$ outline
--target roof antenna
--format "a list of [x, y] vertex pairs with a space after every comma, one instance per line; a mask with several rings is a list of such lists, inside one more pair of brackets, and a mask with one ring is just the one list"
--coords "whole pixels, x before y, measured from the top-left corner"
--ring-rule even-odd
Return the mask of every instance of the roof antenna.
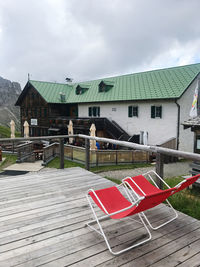
[[30, 79], [30, 74], [28, 72], [28, 82]]
[[70, 82], [70, 84], [73, 80], [73, 78], [71, 78], [67, 77], [66, 79], [65, 77], [66, 82]]

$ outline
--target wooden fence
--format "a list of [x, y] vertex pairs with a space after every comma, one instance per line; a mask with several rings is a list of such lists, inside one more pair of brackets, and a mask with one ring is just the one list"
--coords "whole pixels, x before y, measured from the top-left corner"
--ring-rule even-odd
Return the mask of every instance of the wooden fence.
[[32, 142], [28, 142], [24, 144], [22, 144], [17, 146], [17, 161], [18, 163], [25, 162], [34, 162], [35, 160], [35, 156], [33, 150], [33, 144]]
[[[149, 152], [147, 152], [136, 150], [98, 150], [92, 151], [91, 149], [89, 152], [89, 162], [90, 166], [113, 165], [123, 164], [140, 163], [148, 163], [149, 161]], [[85, 164], [86, 158], [86, 148], [69, 145], [64, 145], [64, 158], [73, 161]], [[43, 157], [43, 164], [46, 165], [53, 159], [58, 156], [60, 156], [59, 151], [59, 143], [54, 143], [44, 148]]]
[[[142, 151], [138, 150], [90, 150], [89, 153], [89, 160], [90, 166], [111, 165], [115, 165], [126, 163], [126, 164], [137, 163], [145, 163], [149, 162], [149, 152]], [[85, 163], [86, 159], [86, 148], [68, 145], [64, 145], [64, 157], [67, 159], [82, 163]]]
[[59, 157], [60, 156], [59, 147], [59, 143], [55, 142], [56, 143], [53, 143], [43, 148], [43, 165], [47, 165], [50, 161], [56, 157]]

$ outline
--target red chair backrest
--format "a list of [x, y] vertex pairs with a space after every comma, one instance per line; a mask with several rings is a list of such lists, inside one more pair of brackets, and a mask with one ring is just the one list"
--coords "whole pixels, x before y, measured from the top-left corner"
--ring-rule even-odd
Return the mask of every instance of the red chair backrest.
[[188, 187], [195, 182], [200, 178], [200, 174], [197, 175], [186, 179], [185, 179], [184, 183], [181, 184], [180, 187], [176, 188], [175, 186], [176, 189], [174, 193], [173, 194], [178, 192]]
[[129, 184], [138, 195], [143, 196], [145, 195], [140, 191], [140, 189], [133, 183], [135, 182], [142, 190], [146, 195], [151, 194], [158, 193], [163, 191], [159, 189], [150, 183], [144, 176], [141, 175], [130, 178], [128, 177], [123, 180], [124, 181], [128, 182]]
[[[131, 202], [128, 201], [120, 192], [115, 186], [107, 188], [98, 190], [95, 191], [95, 192], [97, 196], [109, 214], [113, 213], [131, 206]], [[101, 205], [97, 199], [93, 192], [89, 192], [89, 194], [92, 198], [98, 207], [104, 212], [105, 212]], [[111, 217], [117, 219], [122, 218], [126, 216], [132, 211], [129, 210], [124, 213], [123, 212], [113, 216]], [[134, 209], [136, 208], [134, 207], [133, 207]]]

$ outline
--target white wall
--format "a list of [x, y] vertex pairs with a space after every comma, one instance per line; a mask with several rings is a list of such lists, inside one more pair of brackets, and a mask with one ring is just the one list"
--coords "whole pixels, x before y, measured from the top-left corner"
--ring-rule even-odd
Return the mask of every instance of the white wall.
[[191, 84], [187, 90], [177, 102], [180, 104], [181, 111], [180, 122], [180, 131], [179, 150], [193, 152], [194, 140], [194, 133], [190, 131], [192, 130], [189, 128], [184, 130], [182, 123], [190, 118], [189, 115], [192, 104], [194, 92], [197, 83], [197, 79], [195, 79], [192, 84]]
[[[140, 134], [140, 131], [148, 131], [148, 143], [152, 145], [159, 144], [166, 141], [171, 138], [176, 137], [177, 131], [177, 107], [174, 101], [167, 101], [164, 100], [160, 101], [147, 101], [108, 103], [84, 104], [79, 104], [78, 108], [79, 110], [79, 117], [88, 117], [88, 106], [100, 106], [100, 117], [106, 117], [111, 119], [115, 121], [130, 135], [136, 134]], [[151, 119], [151, 105], [162, 105], [162, 118]], [[128, 118], [128, 105], [138, 105], [138, 117]], [[112, 111], [112, 108], [116, 108], [116, 111]]]

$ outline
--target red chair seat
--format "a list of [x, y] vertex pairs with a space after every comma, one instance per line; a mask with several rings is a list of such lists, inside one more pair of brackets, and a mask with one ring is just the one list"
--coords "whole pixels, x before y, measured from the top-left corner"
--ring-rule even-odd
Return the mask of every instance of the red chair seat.
[[[114, 187], [107, 188], [99, 190], [96, 190], [95, 192], [97, 196], [100, 200], [109, 214], [116, 212], [122, 209], [124, 209], [132, 205], [131, 204], [123, 195], [122, 195], [118, 189], [114, 186]], [[134, 205], [134, 207], [118, 214], [110, 216], [114, 219], [119, 219], [127, 216], [136, 208]], [[102, 207], [97, 199], [93, 193], [94, 192], [89, 192], [89, 194], [92, 198], [98, 207], [103, 211], [104, 211]]]

